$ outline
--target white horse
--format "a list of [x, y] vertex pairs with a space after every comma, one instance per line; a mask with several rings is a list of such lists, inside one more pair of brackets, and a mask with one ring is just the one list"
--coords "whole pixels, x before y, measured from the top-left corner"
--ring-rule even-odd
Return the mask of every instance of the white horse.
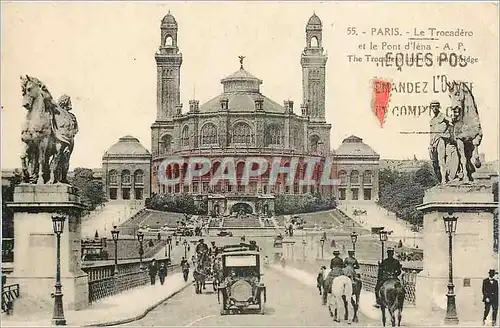
[[[330, 290], [326, 290], [323, 292], [327, 292], [327, 303], [328, 309], [335, 322], [341, 322], [338, 318], [338, 310], [343, 303], [344, 309], [344, 318], [350, 325], [351, 321], [349, 318], [349, 299], [353, 307], [354, 313], [353, 319], [357, 320], [357, 304], [355, 304], [353, 290], [353, 284], [351, 279], [348, 276], [342, 275], [333, 279], [331, 284], [331, 288], [325, 287]], [[331, 270], [327, 269], [328, 270], [324, 270], [323, 277], [324, 281], [326, 279]], [[334, 310], [332, 313], [332, 308]]]

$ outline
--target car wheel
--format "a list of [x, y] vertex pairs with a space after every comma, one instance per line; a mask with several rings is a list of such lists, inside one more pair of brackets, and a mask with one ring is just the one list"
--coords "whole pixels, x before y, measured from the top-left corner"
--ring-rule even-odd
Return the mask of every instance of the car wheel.
[[225, 301], [226, 300], [222, 299], [220, 305], [220, 314], [223, 315], [227, 315], [228, 313], [228, 312], [225, 308]]

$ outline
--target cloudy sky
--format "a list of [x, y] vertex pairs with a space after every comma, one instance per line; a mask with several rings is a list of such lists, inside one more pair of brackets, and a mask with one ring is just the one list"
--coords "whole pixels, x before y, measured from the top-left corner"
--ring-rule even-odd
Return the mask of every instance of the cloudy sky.
[[[381, 128], [371, 110], [371, 96], [370, 81], [376, 76], [399, 82], [427, 82], [430, 92], [433, 76], [440, 75], [473, 82], [475, 97], [482, 121], [484, 136], [480, 150], [490, 161], [498, 158], [498, 19], [494, 4], [472, 4], [318, 3], [236, 2], [172, 3], [10, 3], [2, 2], [1, 102], [2, 106], [2, 168], [18, 167], [22, 145], [20, 133], [26, 112], [21, 106], [19, 75], [28, 74], [40, 78], [56, 98], [64, 92], [72, 97], [74, 112], [78, 119], [80, 129], [71, 163], [72, 167], [100, 167], [102, 154], [120, 137], [128, 134], [138, 137], [144, 146], [150, 150], [150, 126], [156, 116], [156, 69], [154, 55], [160, 44], [160, 20], [170, 10], [179, 24], [178, 44], [183, 55], [181, 94], [184, 110], [188, 110], [188, 101], [194, 97], [203, 103], [221, 92], [220, 79], [239, 69], [238, 55], [245, 55], [245, 69], [264, 81], [260, 91], [280, 104], [286, 99], [295, 101], [295, 112], [299, 113], [302, 99], [300, 55], [305, 43], [305, 24], [314, 11], [323, 21], [323, 46], [328, 53], [326, 92], [327, 121], [332, 124], [331, 143], [335, 149], [350, 134], [359, 136], [385, 158], [427, 158], [429, 137], [424, 134], [400, 134], [409, 131], [428, 131], [429, 116], [396, 116], [391, 113], [393, 106], [410, 105], [426, 105], [433, 99], [440, 100], [444, 106], [450, 105], [447, 93], [402, 94], [393, 92], [385, 125]], [[387, 27], [410, 31], [432, 27], [445, 30], [463, 29], [473, 31], [474, 37], [442, 37], [438, 44], [422, 41], [435, 47], [448, 42], [455, 48], [458, 42], [464, 42], [468, 54], [479, 58], [479, 62], [461, 69], [445, 67], [395, 69], [366, 63], [354, 64], [348, 62], [347, 54], [361, 53], [357, 45], [368, 42], [406, 45], [408, 37], [370, 37], [371, 29]], [[348, 27], [355, 27], [365, 35], [347, 36]], [[384, 52], [373, 52], [381, 56]]]

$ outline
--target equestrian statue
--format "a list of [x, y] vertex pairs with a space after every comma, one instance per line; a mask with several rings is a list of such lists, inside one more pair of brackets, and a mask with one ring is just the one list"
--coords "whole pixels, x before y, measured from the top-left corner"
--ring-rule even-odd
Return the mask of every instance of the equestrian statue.
[[78, 131], [78, 124], [75, 116], [70, 112], [72, 108], [70, 96], [62, 95], [56, 102], [43, 82], [36, 78], [26, 75], [21, 77], [22, 105], [27, 111], [26, 120], [22, 129], [21, 138], [25, 145], [21, 158], [22, 164], [23, 182], [33, 184], [43, 184], [68, 183], [67, 177], [69, 166], [69, 162], [74, 146], [74, 138]]
[[436, 101], [431, 102], [430, 107], [433, 114], [430, 123], [430, 133], [431, 137], [429, 149], [431, 158], [436, 176], [441, 184], [445, 184], [449, 182], [457, 182], [468, 183], [474, 180], [472, 176], [476, 169], [481, 167], [478, 148], [481, 143], [483, 135], [477, 108], [472, 92], [465, 83], [455, 81], [452, 83], [447, 83], [450, 97], [452, 104], [451, 108], [452, 118], [448, 117], [440, 111], [440, 103]]

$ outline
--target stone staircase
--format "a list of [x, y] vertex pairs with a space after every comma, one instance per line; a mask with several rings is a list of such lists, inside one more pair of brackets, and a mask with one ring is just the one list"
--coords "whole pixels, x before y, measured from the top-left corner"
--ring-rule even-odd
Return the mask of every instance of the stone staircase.
[[244, 217], [237, 217], [239, 218], [232, 217], [228, 217], [224, 219], [222, 227], [225, 228], [261, 228], [261, 224], [258, 217], [254, 216], [248, 216]]
[[134, 216], [143, 209], [142, 203], [138, 201], [113, 201], [106, 203], [104, 207], [94, 211], [82, 218], [82, 237], [93, 237], [97, 230], [100, 236], [106, 236], [110, 237], [110, 232], [113, 228], [113, 225], [119, 225], [128, 220], [129, 218]]

